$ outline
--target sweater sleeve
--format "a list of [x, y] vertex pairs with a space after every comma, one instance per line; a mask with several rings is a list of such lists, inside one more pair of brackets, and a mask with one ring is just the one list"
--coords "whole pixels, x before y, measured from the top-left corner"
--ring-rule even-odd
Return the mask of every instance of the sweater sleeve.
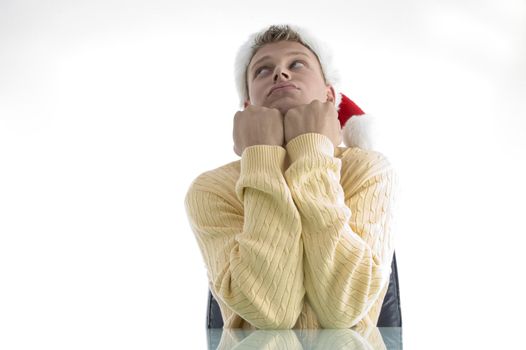
[[236, 195], [239, 200], [236, 204], [230, 197], [223, 194], [225, 184], [213, 184], [198, 178], [191, 186], [186, 197], [185, 203], [191, 226], [196, 236], [208, 270], [208, 276], [215, 295], [232, 310], [254, 326], [261, 329], [281, 329], [292, 328], [301, 313], [305, 291], [303, 285], [303, 248], [301, 240], [301, 221], [283, 175], [286, 152], [283, 147], [262, 145], [247, 148], [242, 154], [239, 178], [235, 186]]
[[304, 261], [306, 296], [316, 313], [323, 328], [349, 328], [357, 324], [368, 312], [388, 282], [393, 249], [390, 227], [390, 223], [395, 177], [385, 158], [381, 157], [365, 157], [355, 169], [354, 191], [346, 194], [340, 182], [341, 160], [333, 156], [334, 148], [329, 139], [323, 135], [311, 133], [301, 135], [290, 141], [286, 147], [292, 162], [285, 175], [294, 200], [301, 215], [305, 256]]

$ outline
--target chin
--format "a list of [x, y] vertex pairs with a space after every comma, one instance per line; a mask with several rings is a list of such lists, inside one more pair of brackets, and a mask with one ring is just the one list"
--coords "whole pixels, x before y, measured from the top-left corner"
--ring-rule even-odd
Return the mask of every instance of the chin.
[[282, 103], [275, 103], [270, 106], [270, 108], [274, 108], [279, 110], [283, 116], [287, 111], [292, 108], [302, 105], [303, 103], [296, 101], [279, 101]]

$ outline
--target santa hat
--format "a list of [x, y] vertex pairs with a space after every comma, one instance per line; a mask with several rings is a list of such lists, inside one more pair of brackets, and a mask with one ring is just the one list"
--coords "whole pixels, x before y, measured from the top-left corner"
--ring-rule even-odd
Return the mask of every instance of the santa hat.
[[[319, 61], [327, 84], [330, 84], [334, 89], [336, 98], [335, 105], [337, 108], [339, 121], [343, 130], [343, 140], [345, 145], [349, 147], [358, 147], [364, 149], [373, 149], [372, 138], [372, 117], [364, 113], [355, 103], [342, 93], [338, 91], [339, 79], [339, 74], [332, 62], [332, 55], [331, 51], [327, 45], [313, 36], [308, 30], [294, 25], [288, 25], [289, 28], [296, 32], [299, 36], [302, 44], [311, 50], [317, 57]], [[260, 31], [250, 35], [248, 39], [240, 48], [237, 54], [235, 62], [235, 77], [236, 85], [240, 99], [240, 107], [244, 107], [244, 102], [249, 99], [246, 82], [246, 75], [248, 66], [255, 53], [254, 46], [257, 38], [271, 27], [266, 27]]]

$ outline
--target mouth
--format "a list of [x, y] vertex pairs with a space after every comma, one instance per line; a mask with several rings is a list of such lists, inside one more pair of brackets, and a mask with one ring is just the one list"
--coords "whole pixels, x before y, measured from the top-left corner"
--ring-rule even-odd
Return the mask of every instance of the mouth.
[[282, 90], [293, 89], [297, 89], [297, 88], [294, 84], [290, 83], [286, 83], [288, 84], [279, 84], [271, 88], [269, 93], [268, 96], [272, 94], [273, 92]]

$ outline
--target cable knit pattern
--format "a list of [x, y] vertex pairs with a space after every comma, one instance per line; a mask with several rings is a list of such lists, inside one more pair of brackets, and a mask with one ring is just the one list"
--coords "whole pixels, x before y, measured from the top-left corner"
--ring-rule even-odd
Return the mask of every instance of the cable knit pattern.
[[[390, 234], [386, 234], [384, 217], [386, 216], [386, 193], [391, 191], [389, 183], [379, 183], [375, 176], [359, 188], [352, 198], [355, 202], [353, 214], [345, 202], [345, 194], [340, 182], [341, 159], [333, 157], [333, 146], [329, 139], [319, 134], [304, 134], [292, 140], [286, 147], [291, 159], [291, 164], [285, 175], [301, 217], [305, 255], [305, 285], [307, 297], [315, 311], [323, 328], [349, 328], [357, 324], [367, 313], [387, 285], [390, 271], [390, 264], [386, 264], [386, 260], [390, 262], [383, 253], [391, 251]], [[369, 164], [367, 168], [375, 168]], [[354, 230], [350, 227], [354, 222]]]
[[200, 175], [191, 185], [185, 200], [188, 217], [206, 264], [211, 290], [221, 309], [225, 328], [279, 329], [296, 328], [335, 328], [368, 327], [376, 325], [389, 277], [393, 248], [390, 226], [396, 177], [387, 159], [379, 153], [356, 148], [334, 149], [328, 138], [318, 134], [304, 134], [295, 138], [284, 148], [276, 146], [253, 146], [246, 149], [240, 160]]

